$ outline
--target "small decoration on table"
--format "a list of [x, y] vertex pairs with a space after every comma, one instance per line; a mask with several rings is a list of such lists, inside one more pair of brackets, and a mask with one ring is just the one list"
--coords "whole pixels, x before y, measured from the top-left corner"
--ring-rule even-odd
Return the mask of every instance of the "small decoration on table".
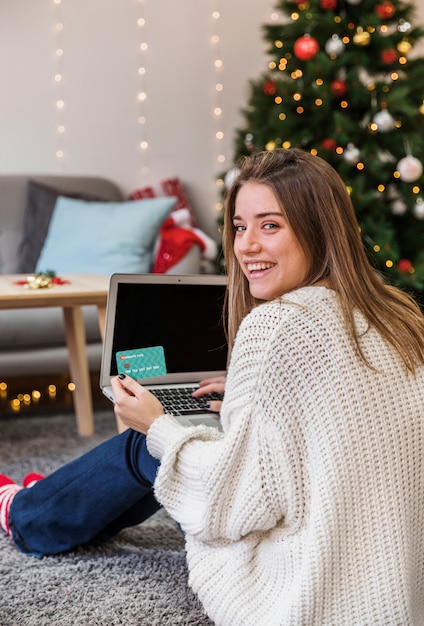
[[40, 272], [34, 275], [28, 277], [24, 280], [19, 280], [15, 283], [31, 289], [41, 289], [50, 288], [54, 285], [60, 285], [69, 284], [69, 281], [57, 276], [54, 270], [47, 270], [44, 272]]

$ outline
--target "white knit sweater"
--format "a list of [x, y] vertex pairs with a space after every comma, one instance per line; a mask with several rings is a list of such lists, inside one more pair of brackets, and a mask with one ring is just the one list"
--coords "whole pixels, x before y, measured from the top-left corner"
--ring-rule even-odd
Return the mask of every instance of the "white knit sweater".
[[424, 624], [424, 367], [419, 367], [416, 378], [407, 375], [396, 353], [357, 315], [362, 349], [377, 371], [361, 362], [345, 329], [335, 293], [323, 287], [306, 287], [275, 301], [258, 306], [243, 320], [233, 350], [222, 411], [223, 434], [207, 427], [183, 428], [170, 416], [159, 417], [148, 431], [148, 449], [162, 461], [155, 484], [157, 498], [185, 530], [190, 582], [210, 617], [220, 626], [326, 626], [400, 626]]

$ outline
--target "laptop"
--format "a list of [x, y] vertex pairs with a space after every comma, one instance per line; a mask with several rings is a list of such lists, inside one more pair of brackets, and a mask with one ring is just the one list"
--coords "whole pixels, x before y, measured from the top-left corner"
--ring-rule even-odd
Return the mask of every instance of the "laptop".
[[110, 379], [122, 372], [132, 377], [155, 394], [160, 399], [166, 413], [171, 413], [185, 426], [204, 424], [220, 428], [219, 416], [206, 410], [205, 404], [208, 400], [220, 398], [217, 394], [197, 399], [191, 398], [191, 393], [202, 379], [225, 375], [227, 366], [227, 345], [222, 316], [227, 277], [216, 275], [119, 274], [115, 274], [110, 277], [100, 378], [100, 387], [105, 396], [114, 401]]

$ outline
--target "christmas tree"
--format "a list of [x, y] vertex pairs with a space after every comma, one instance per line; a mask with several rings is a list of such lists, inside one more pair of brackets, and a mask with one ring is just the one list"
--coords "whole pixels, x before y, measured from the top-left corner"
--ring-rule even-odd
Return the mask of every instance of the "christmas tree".
[[[424, 35], [424, 29], [413, 26], [414, 8], [413, 4], [391, 0], [282, 0], [275, 6], [281, 17], [278, 22], [264, 26], [264, 34], [269, 46], [270, 61], [267, 70], [256, 80], [251, 81], [247, 106], [242, 112], [245, 123], [236, 133], [234, 160], [256, 151], [295, 147], [303, 148], [326, 159], [340, 174], [351, 195], [366, 247], [376, 268], [392, 283], [420, 297], [424, 295], [424, 116], [424, 64], [422, 58], [413, 58], [412, 49]], [[237, 167], [226, 173], [225, 183], [228, 188]]]

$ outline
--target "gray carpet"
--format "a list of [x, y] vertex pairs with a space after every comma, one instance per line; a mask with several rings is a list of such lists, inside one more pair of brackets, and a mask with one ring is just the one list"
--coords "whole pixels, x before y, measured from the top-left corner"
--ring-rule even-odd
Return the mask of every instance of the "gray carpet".
[[[205, 626], [213, 624], [205, 615], [200, 604], [187, 585], [187, 572], [183, 539], [174, 523], [162, 510], [141, 525], [124, 531], [100, 548], [81, 548], [68, 554], [40, 559], [23, 555], [14, 548], [9, 538], [0, 529], [0, 626], [93, 626], [186, 625]], [[0, 470], [20, 482], [25, 473], [32, 470], [47, 473], [91, 448], [116, 432], [113, 413], [107, 409], [95, 415], [96, 433], [93, 438], [79, 438], [76, 432], [73, 414], [52, 417], [5, 417], [0, 419]]]

